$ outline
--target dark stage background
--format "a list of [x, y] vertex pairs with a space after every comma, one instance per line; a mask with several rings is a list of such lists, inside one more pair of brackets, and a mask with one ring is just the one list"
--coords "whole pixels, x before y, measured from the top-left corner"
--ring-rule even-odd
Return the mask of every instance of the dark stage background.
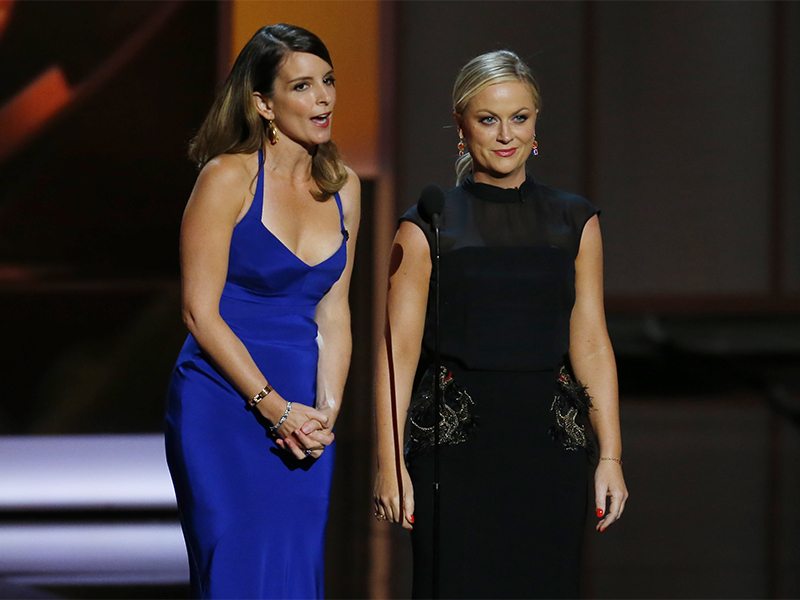
[[[378, 108], [381, 145], [362, 175], [364, 215], [351, 297], [354, 316], [354, 360], [338, 436], [337, 468], [329, 533], [328, 589], [331, 597], [405, 597], [409, 591], [409, 550], [406, 535], [371, 520], [371, 362], [379, 320], [387, 253], [395, 219], [429, 182], [451, 186], [456, 137], [450, 114], [450, 86], [459, 66], [478, 53], [507, 46], [528, 60], [540, 82], [545, 102], [537, 130], [542, 154], [530, 164], [538, 179], [587, 196], [603, 210], [609, 323], [619, 362], [626, 474], [632, 495], [623, 520], [601, 536], [587, 530], [586, 596], [607, 598], [800, 598], [800, 255], [800, 4], [786, 2], [363, 2], [357, 6], [379, 11], [379, 47], [359, 47], [356, 22], [350, 51], [379, 53], [379, 96], [356, 99]], [[166, 380], [185, 333], [179, 315], [177, 237], [181, 213], [196, 172], [185, 156], [186, 144], [209, 107], [220, 73], [237, 50], [230, 31], [237, 2], [0, 2], [0, 323], [3, 345], [0, 372], [0, 597], [178, 597], [188, 593], [181, 569], [138, 579], [80, 571], [52, 575], [50, 563], [22, 568], [10, 541], [49, 525], [173, 526], [176, 515], [169, 502], [73, 505], [9, 500], [23, 484], [6, 477], [21, 460], [18, 441], [107, 434], [109, 459], [118, 451], [114, 441], [133, 434], [158, 445]], [[352, 2], [307, 3], [316, 14], [354, 8]], [[263, 2], [265, 18], [280, 11], [292, 2]], [[100, 478], [85, 465], [74, 468], [81, 482]], [[48, 459], [33, 469], [48, 488]], [[68, 534], [85, 546], [80, 527]]]

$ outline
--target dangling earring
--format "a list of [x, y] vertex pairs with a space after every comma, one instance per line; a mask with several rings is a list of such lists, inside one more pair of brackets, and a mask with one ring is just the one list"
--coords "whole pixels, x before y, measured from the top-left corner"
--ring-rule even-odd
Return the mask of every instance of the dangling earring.
[[459, 141], [457, 145], [458, 152], [458, 156], [463, 156], [465, 153], [465, 145], [463, 135], [463, 134], [459, 129]]
[[272, 120], [267, 120], [267, 134], [271, 145], [277, 144], [279, 137], [277, 130]]
[[532, 148], [532, 153], [534, 156], [538, 156], [539, 152], [538, 147], [538, 142], [534, 137], [531, 148]]

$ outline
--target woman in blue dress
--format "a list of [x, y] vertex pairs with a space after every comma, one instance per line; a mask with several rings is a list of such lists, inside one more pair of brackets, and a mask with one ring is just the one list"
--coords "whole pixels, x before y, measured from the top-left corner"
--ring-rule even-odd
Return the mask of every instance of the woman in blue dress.
[[323, 549], [333, 462], [333, 432], [350, 363], [351, 339], [348, 296], [359, 217], [359, 180], [343, 163], [330, 136], [336, 93], [332, 61], [322, 41], [310, 31], [280, 23], [260, 29], [242, 50], [189, 151], [201, 170], [183, 216], [180, 242], [183, 317], [189, 331], [170, 380], [166, 426], [166, 449], [188, 551], [193, 596], [208, 598], [310, 598], [323, 596]]

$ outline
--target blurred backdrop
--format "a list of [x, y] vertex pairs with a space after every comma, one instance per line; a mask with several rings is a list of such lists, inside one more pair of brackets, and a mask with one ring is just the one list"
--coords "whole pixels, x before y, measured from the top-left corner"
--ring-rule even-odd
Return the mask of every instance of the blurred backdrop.
[[237, 52], [260, 25], [282, 21], [303, 25], [324, 38], [336, 64], [338, 98], [334, 138], [363, 183], [363, 221], [352, 288], [354, 356], [342, 417], [337, 427], [337, 467], [329, 529], [328, 590], [330, 597], [404, 597], [410, 592], [408, 538], [371, 518], [372, 426], [372, 358], [382, 317], [387, 256], [397, 217], [428, 183], [452, 186], [457, 137], [451, 123], [450, 91], [457, 69], [478, 52], [509, 47], [529, 62], [542, 87], [544, 104], [537, 130], [541, 151], [530, 167], [546, 183], [587, 196], [603, 210], [609, 326], [619, 361], [626, 475], [632, 495], [623, 520], [601, 536], [587, 530], [587, 597], [709, 598], [800, 597], [800, 260], [800, 4], [785, 2], [401, 2], [357, 1], [103, 2], [0, 2], [0, 382], [0, 597], [177, 597], [187, 595], [186, 570], [160, 439], [166, 381], [185, 333], [180, 321], [177, 242], [181, 213], [196, 174], [185, 150]]

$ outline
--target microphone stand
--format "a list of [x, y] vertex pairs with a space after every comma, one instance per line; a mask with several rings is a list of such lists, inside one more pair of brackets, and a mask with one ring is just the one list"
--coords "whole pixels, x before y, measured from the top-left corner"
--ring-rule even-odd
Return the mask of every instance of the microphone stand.
[[433, 382], [435, 405], [434, 440], [433, 471], [433, 514], [432, 518], [433, 532], [433, 551], [432, 555], [433, 569], [433, 599], [439, 598], [439, 543], [440, 521], [440, 471], [439, 456], [440, 422], [442, 395], [440, 380], [441, 361], [440, 348], [440, 245], [439, 214], [433, 213], [431, 220], [434, 236], [434, 240], [432, 272], [434, 280], [434, 373]]

